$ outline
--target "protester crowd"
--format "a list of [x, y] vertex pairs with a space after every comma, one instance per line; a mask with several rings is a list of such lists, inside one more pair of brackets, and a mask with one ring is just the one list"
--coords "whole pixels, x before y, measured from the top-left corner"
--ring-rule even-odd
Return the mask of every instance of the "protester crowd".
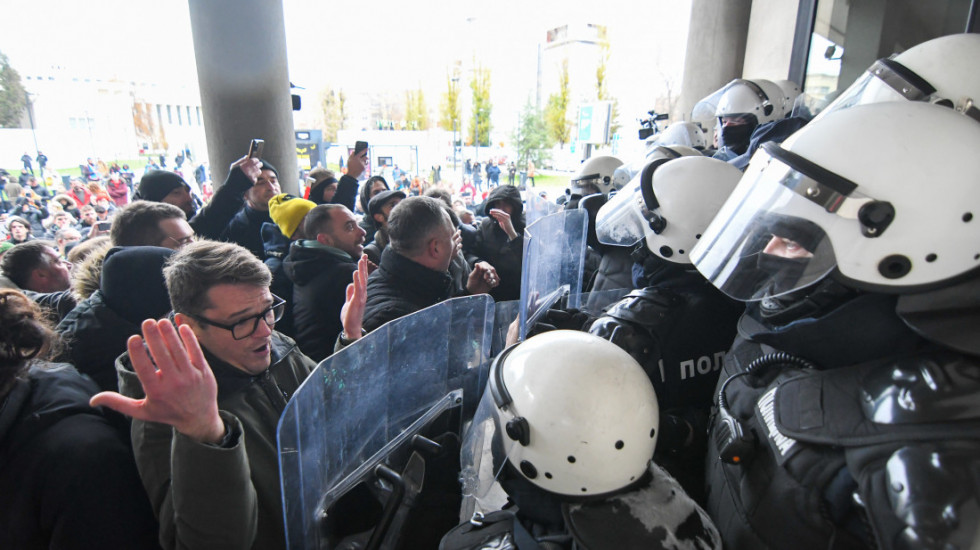
[[[933, 72], [935, 59], [980, 54], [980, 40], [968, 35], [942, 38], [869, 69], [868, 80], [890, 69], [876, 96], [867, 85], [814, 119], [794, 111], [793, 83], [736, 79], [713, 98], [713, 140], [693, 128], [682, 141], [654, 135], [644, 158], [630, 164], [605, 155], [589, 159], [570, 181], [560, 208], [586, 210], [589, 220], [585, 291], [618, 290], [615, 301], [600, 311], [552, 310], [522, 343], [513, 333], [483, 379], [487, 387], [471, 426], [495, 426], [493, 478], [508, 495], [507, 510], [441, 529], [444, 548], [478, 548], [491, 543], [523, 548], [632, 547], [721, 548], [926, 548], [976, 545], [978, 489], [976, 287], [977, 148], [980, 136], [969, 79]], [[433, 172], [432, 180], [367, 176], [367, 153], [351, 152], [340, 174], [319, 167], [308, 173], [303, 198], [281, 192], [278, 168], [262, 158], [240, 158], [212, 195], [161, 165], [141, 174], [92, 161], [65, 185], [44, 175], [47, 157], [25, 155], [22, 178], [4, 177], [0, 296], [0, 548], [284, 548], [286, 542], [276, 429], [281, 413], [317, 364], [386, 324], [454, 297], [486, 294], [499, 304], [521, 296], [527, 208], [512, 165], [501, 183], [499, 163], [470, 163], [459, 186]], [[885, 96], [897, 77], [921, 88], [927, 101]]]

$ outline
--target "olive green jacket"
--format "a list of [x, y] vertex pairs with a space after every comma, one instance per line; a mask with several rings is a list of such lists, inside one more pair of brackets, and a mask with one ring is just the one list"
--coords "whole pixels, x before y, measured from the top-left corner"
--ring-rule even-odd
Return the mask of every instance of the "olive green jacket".
[[[285, 541], [276, 431], [279, 419], [288, 400], [315, 367], [315, 363], [300, 352], [294, 341], [279, 333], [274, 333], [272, 343], [272, 364], [264, 373], [254, 376], [224, 363], [204, 350], [218, 384], [218, 406], [227, 431], [225, 439], [219, 446], [199, 443], [179, 433], [169, 425], [132, 420], [132, 442], [140, 475], [160, 524], [160, 543], [166, 549], [270, 549], [285, 548]], [[127, 353], [115, 361], [121, 393], [132, 398], [143, 398], [143, 389], [131, 366]]]

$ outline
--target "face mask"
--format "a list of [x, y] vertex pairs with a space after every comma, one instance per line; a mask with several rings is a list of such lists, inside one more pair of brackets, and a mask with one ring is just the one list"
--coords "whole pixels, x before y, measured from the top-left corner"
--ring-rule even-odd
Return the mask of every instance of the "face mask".
[[750, 138], [755, 126], [750, 124], [742, 124], [738, 125], [722, 126], [719, 144], [720, 147], [727, 147], [733, 151], [740, 155], [745, 153], [748, 149]]
[[770, 254], [760, 253], [757, 260], [759, 269], [768, 275], [768, 282], [765, 283], [767, 287], [765, 293], [770, 296], [782, 294], [794, 288], [801, 278], [810, 260], [809, 258], [787, 258]]

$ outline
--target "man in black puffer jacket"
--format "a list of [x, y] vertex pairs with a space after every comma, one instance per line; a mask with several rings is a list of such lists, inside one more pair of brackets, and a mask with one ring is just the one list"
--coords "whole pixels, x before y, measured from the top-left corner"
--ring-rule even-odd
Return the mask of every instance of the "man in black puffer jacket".
[[64, 361], [72, 363], [79, 371], [90, 376], [102, 391], [118, 391], [115, 359], [126, 351], [126, 343], [130, 335], [140, 334], [140, 323], [147, 318], [159, 319], [170, 311], [170, 303], [163, 276], [163, 266], [174, 250], [158, 247], [140, 246], [136, 247], [116, 247], [109, 251], [103, 264], [100, 289], [78, 304], [58, 325], [56, 330], [66, 342]]
[[520, 298], [520, 293], [523, 247], [523, 233], [525, 225], [522, 200], [518, 188], [510, 186], [498, 186], [491, 191], [485, 203], [484, 210], [487, 217], [480, 223], [472, 249], [464, 251], [471, 266], [475, 266], [478, 261], [485, 261], [495, 268], [500, 277], [499, 285], [489, 293], [497, 301], [514, 300]]
[[245, 203], [234, 216], [222, 232], [219, 240], [236, 243], [248, 249], [259, 259], [264, 259], [264, 248], [261, 233], [261, 226], [266, 223], [273, 223], [269, 215], [269, 201], [281, 192], [276, 168], [269, 163], [263, 160], [260, 173], [255, 182], [244, 194]]
[[357, 259], [362, 255], [365, 233], [350, 210], [343, 206], [335, 204], [321, 204], [309, 211], [304, 220], [304, 234], [311, 238], [296, 241], [291, 245], [289, 253], [283, 264], [286, 274], [293, 283], [294, 322], [296, 329], [297, 342], [306, 355], [318, 362], [324, 359], [332, 352], [336, 338], [342, 329], [340, 313], [345, 301], [347, 285], [352, 281], [352, 274], [357, 268]]
[[[460, 243], [459, 235], [442, 203], [430, 197], [408, 197], [392, 209], [388, 222], [389, 245], [382, 254], [380, 267], [368, 278], [367, 297], [363, 319], [363, 329], [368, 332], [390, 321], [453, 297], [455, 286], [449, 272], [449, 266]], [[466, 294], [489, 293], [500, 282], [496, 272], [487, 262], [477, 262], [470, 273], [466, 285]], [[356, 338], [360, 335], [342, 335], [341, 344], [349, 344], [343, 336]]]

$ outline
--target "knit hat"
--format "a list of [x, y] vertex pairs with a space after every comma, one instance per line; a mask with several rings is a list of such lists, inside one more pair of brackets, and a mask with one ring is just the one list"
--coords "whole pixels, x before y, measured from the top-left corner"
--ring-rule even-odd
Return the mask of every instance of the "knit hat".
[[278, 179], [279, 175], [278, 170], [270, 163], [264, 159], [260, 159], [261, 161], [261, 170], [270, 170], [274, 172]]
[[398, 198], [405, 199], [406, 195], [403, 191], [397, 190], [387, 190], [379, 193], [370, 199], [368, 206], [369, 214], [373, 220], [374, 215], [382, 212], [383, 206], [393, 198]]
[[286, 238], [291, 238], [294, 233], [308, 212], [316, 206], [314, 202], [285, 193], [274, 196], [269, 202], [269, 214], [274, 223], [276, 223], [280, 230]]
[[317, 204], [321, 204], [324, 202], [322, 198], [324, 188], [338, 181], [333, 172], [321, 167], [313, 169], [307, 176], [315, 181], [310, 190], [309, 196], [311, 200]]
[[107, 305], [124, 319], [136, 325], [149, 318], [160, 319], [172, 309], [163, 274], [163, 266], [175, 251], [167, 248], [148, 246], [136, 246], [134, 247], [114, 247], [107, 252], [102, 265], [100, 288]]
[[156, 202], [160, 202], [173, 190], [181, 186], [190, 188], [179, 175], [173, 172], [161, 170], [157, 170], [145, 174], [141, 179], [137, 189], [136, 198]]

